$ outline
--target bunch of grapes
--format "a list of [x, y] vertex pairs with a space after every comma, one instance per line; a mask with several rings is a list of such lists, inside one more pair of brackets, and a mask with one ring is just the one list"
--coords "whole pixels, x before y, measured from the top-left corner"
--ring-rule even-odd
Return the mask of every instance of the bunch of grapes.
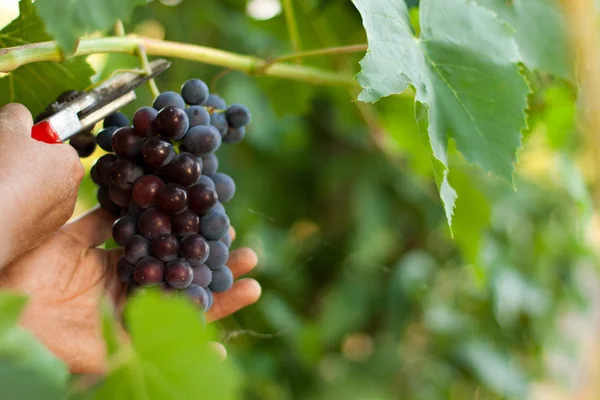
[[226, 264], [231, 243], [230, 222], [223, 205], [231, 200], [235, 192], [235, 184], [231, 177], [218, 171], [218, 160], [214, 153], [223, 143], [238, 143], [244, 138], [246, 125], [250, 122], [250, 111], [244, 106], [237, 103], [228, 107], [223, 99], [209, 92], [207, 85], [201, 80], [193, 79], [184, 83], [180, 94], [173, 92], [163, 92], [156, 98], [152, 107], [144, 107], [136, 110], [131, 126], [127, 117], [121, 113], [116, 113], [104, 119], [104, 129], [96, 136], [86, 131], [72, 138], [70, 143], [82, 157], [91, 155], [97, 145], [109, 153], [99, 158], [91, 170], [91, 178], [99, 186], [97, 197], [102, 207], [120, 216], [113, 226], [113, 239], [126, 250], [116, 267], [120, 280], [132, 290], [141, 287], [159, 286], [166, 291], [183, 292], [206, 311], [212, 306], [212, 293], [227, 291], [232, 285], [234, 276]]

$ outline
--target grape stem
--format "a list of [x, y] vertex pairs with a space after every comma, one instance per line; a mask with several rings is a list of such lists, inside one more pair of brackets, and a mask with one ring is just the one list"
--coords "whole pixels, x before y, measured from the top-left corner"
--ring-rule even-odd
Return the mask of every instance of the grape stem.
[[[238, 54], [208, 47], [130, 35], [122, 37], [110, 37], [81, 39], [78, 47], [72, 57], [101, 53], [125, 53], [137, 55], [138, 50], [142, 45], [148, 55], [184, 59], [213, 65], [244, 72], [251, 75], [262, 75], [302, 81], [314, 84], [353, 87], [357, 85], [352, 76], [342, 73], [323, 70], [318, 68], [279, 62], [273, 62], [257, 57]], [[50, 41], [0, 49], [0, 72], [9, 72], [19, 67], [30, 63], [46, 61], [64, 61], [64, 56], [55, 41]]]
[[261, 70], [263, 73], [273, 64], [293, 59], [316, 57], [326, 55], [346, 54], [358, 52], [366, 52], [368, 48], [368, 44], [358, 44], [354, 45], [335, 47], [306, 51], [282, 55], [266, 60]]
[[[147, 54], [143, 45], [140, 45], [137, 50], [137, 54], [139, 58], [143, 68], [149, 76], [152, 72]], [[160, 91], [157, 86], [154, 79], [149, 79], [147, 83], [154, 99], [160, 95]]]
[[[296, 20], [293, 7], [292, 0], [283, 0], [284, 14], [292, 46], [294, 53], [298, 53], [301, 49], [301, 44], [300, 37]], [[298, 57], [295, 57], [295, 63], [300, 64], [302, 58]]]

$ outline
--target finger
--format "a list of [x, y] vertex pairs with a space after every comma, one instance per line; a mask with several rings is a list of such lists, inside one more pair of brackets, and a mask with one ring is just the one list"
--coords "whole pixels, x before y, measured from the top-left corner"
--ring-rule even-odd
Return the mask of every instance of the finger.
[[63, 229], [64, 232], [74, 237], [88, 247], [95, 247], [100, 245], [110, 238], [115, 217], [105, 210], [99, 207], [97, 207], [82, 216], [66, 225]]
[[260, 297], [262, 290], [259, 283], [253, 279], [242, 279], [235, 282], [232, 288], [225, 292], [221, 293], [213, 293], [214, 301], [212, 308], [207, 312], [207, 320], [210, 322], [227, 317], [228, 316], [243, 308], [256, 302]]
[[236, 232], [235, 230], [231, 225], [228, 232], [231, 238], [232, 243], [236, 238]]
[[217, 355], [221, 361], [225, 360], [227, 356], [227, 351], [225, 347], [220, 343], [216, 342], [210, 342], [209, 344], [217, 354]]
[[234, 278], [237, 278], [249, 272], [257, 265], [258, 261], [257, 255], [252, 249], [248, 248], [243, 248], [232, 251], [230, 254], [227, 264], [233, 274]]
[[3, 132], [10, 132], [14, 134], [30, 137], [33, 124], [32, 116], [29, 110], [21, 104], [14, 103], [10, 103], [1, 108], [0, 109], [0, 127]]

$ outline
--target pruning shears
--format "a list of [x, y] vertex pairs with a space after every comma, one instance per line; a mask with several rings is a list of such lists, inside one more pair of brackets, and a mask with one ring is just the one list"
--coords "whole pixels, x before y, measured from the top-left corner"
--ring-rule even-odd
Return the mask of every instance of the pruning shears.
[[32, 131], [32, 137], [39, 141], [52, 144], [61, 143], [81, 132], [91, 129], [100, 121], [119, 110], [136, 99], [134, 89], [163, 72], [170, 66], [170, 62], [163, 59], [158, 59], [150, 62], [150, 72], [141, 69], [137, 70], [130, 70], [118, 73], [91, 90], [82, 92], [72, 91], [63, 93], [43, 112], [36, 119]]

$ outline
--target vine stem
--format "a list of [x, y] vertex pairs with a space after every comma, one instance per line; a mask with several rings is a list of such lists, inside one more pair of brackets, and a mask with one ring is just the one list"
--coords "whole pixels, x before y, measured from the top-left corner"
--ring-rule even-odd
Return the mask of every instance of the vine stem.
[[[294, 52], [297, 53], [301, 50], [301, 43], [297, 23], [295, 16], [293, 7], [292, 0], [283, 0], [284, 14], [292, 46]], [[295, 59], [296, 65], [300, 63], [301, 59], [299, 57]]]
[[365, 51], [369, 48], [367, 44], [357, 44], [355, 45], [341, 46], [300, 52], [282, 55], [267, 60], [262, 69], [263, 72], [271, 66], [272, 64], [292, 59], [316, 57], [326, 55], [347, 54]]
[[[267, 60], [252, 56], [243, 55], [207, 47], [195, 45], [129, 35], [124, 37], [112, 37], [81, 39], [78, 48], [71, 57], [102, 53], [124, 53], [136, 55], [139, 48], [143, 47], [148, 55], [184, 59], [223, 67], [229, 69], [241, 71], [251, 75], [263, 75], [307, 82], [314, 84], [337, 86], [356, 87], [357, 85], [352, 76], [345, 74], [311, 67], [278, 62], [270, 64], [268, 69], [264, 70], [264, 65], [269, 64]], [[36, 62], [49, 61], [63, 61], [64, 57], [56, 42], [48, 42], [34, 43], [15, 47], [0, 49], [0, 72], [9, 72], [23, 65]]]

